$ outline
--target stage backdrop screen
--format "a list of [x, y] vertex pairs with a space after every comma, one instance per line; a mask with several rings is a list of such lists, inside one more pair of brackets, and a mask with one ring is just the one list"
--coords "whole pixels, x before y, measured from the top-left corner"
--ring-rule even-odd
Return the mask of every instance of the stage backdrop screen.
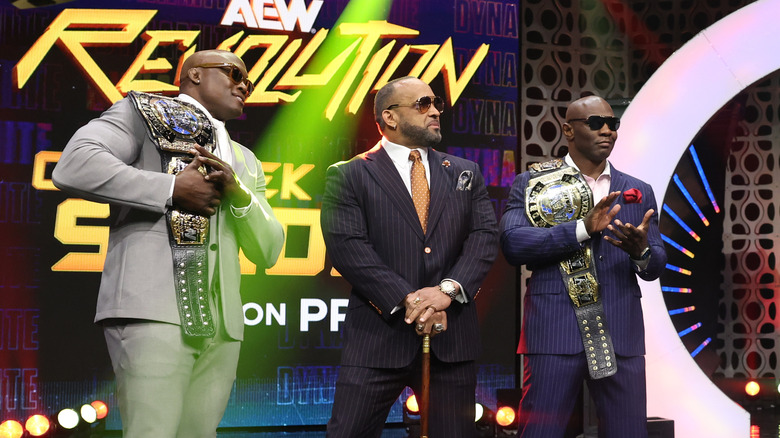
[[[445, 102], [440, 150], [476, 161], [480, 165], [498, 218], [516, 172], [517, 125], [518, 7], [516, 1], [448, 0], [162, 0], [114, 1], [62, 0], [39, 2], [18, 0], [0, 2], [0, 341], [0, 419], [24, 419], [35, 413], [50, 414], [100, 398], [109, 404], [108, 429], [120, 428], [112, 371], [100, 327], [93, 323], [97, 293], [108, 240], [108, 206], [70, 197], [54, 188], [50, 174], [72, 133], [133, 90], [176, 96], [181, 61], [195, 50], [218, 48], [233, 51], [244, 60], [255, 88], [240, 119], [226, 123], [232, 138], [256, 151], [268, 184], [267, 198], [285, 228], [286, 240], [279, 262], [265, 271], [242, 259], [242, 292], [246, 332], [235, 386], [222, 427], [238, 427], [324, 424], [329, 419], [342, 344], [342, 329], [350, 287], [330, 265], [320, 229], [320, 208], [327, 166], [370, 149], [379, 139], [371, 108], [376, 90], [389, 80], [409, 74], [424, 79]], [[495, 407], [495, 389], [515, 387], [515, 274], [500, 255], [478, 298], [484, 352], [479, 364], [477, 400]], [[401, 422], [402, 410], [397, 402], [389, 421]]]

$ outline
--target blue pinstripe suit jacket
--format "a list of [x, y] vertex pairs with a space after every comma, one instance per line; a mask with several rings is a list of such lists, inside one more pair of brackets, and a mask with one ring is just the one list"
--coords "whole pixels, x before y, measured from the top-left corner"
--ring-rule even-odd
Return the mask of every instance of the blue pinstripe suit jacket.
[[[524, 300], [524, 314], [518, 353], [555, 354], [573, 354], [584, 351], [574, 312], [558, 267], [558, 262], [579, 248], [575, 221], [548, 228], [533, 227], [525, 212], [525, 195], [530, 175], [528, 171], [515, 178], [501, 223], [501, 246], [508, 262], [517, 266], [525, 264], [532, 272]], [[643, 195], [642, 203], [625, 204], [621, 195], [616, 202], [623, 205], [616, 218], [625, 223], [640, 224], [646, 211], [653, 208], [656, 212], [651, 220], [648, 236], [651, 252], [650, 264], [644, 271], [637, 273], [626, 252], [603, 240], [603, 233], [593, 237], [593, 250], [601, 296], [605, 311], [608, 328], [612, 336], [615, 350], [618, 354], [628, 356], [643, 355], [645, 351], [643, 314], [640, 301], [641, 291], [637, 282], [637, 276], [649, 281], [658, 278], [665, 266], [667, 258], [658, 227], [658, 217], [656, 203], [652, 188], [642, 181], [619, 171], [612, 165], [610, 191], [625, 191], [632, 188], [638, 189]]]
[[[447, 310], [448, 330], [432, 339], [432, 351], [441, 361], [452, 362], [476, 359], [479, 353], [479, 337], [475, 299], [482, 281], [493, 263], [498, 250], [496, 217], [477, 163], [431, 150], [428, 154], [431, 182], [428, 230], [424, 236], [411, 198], [387, 152], [379, 145], [347, 162], [336, 163], [328, 169], [321, 214], [323, 234], [331, 262], [352, 286], [344, 328], [343, 365], [389, 368], [403, 367], [411, 363], [421, 346], [421, 339], [404, 320], [404, 309], [390, 313], [408, 294], [422, 287], [435, 286], [445, 277], [459, 281], [469, 296], [468, 304], [453, 302]], [[456, 190], [458, 179], [463, 171], [472, 171], [473, 177], [470, 190]]]

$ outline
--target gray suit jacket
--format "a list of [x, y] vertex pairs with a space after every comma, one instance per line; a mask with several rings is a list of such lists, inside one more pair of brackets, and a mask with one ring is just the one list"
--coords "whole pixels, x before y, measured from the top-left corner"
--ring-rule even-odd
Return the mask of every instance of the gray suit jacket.
[[[68, 193], [91, 201], [109, 203], [111, 209], [109, 242], [97, 304], [96, 322], [111, 318], [133, 318], [180, 324], [174, 289], [172, 256], [165, 217], [166, 203], [174, 176], [162, 173], [160, 155], [147, 130], [145, 122], [129, 99], [125, 98], [76, 132], [65, 148], [53, 174], [54, 185]], [[283, 228], [274, 215], [265, 197], [265, 180], [260, 163], [249, 149], [232, 141], [234, 170], [243, 185], [254, 195], [247, 214], [238, 219], [227, 205], [221, 206], [211, 220], [208, 248], [209, 278], [212, 283], [216, 267], [222, 292], [220, 308], [228, 336], [237, 340], [243, 339], [243, 311], [239, 291], [240, 283], [239, 248], [260, 269], [274, 265], [281, 250], [284, 239]]]

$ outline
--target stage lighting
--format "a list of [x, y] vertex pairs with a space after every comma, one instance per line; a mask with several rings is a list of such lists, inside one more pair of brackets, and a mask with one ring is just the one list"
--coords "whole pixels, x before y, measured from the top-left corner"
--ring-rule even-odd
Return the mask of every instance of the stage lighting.
[[83, 419], [86, 423], [91, 424], [97, 421], [97, 412], [95, 408], [90, 404], [83, 404], [80, 409], [80, 413], [81, 419]]
[[475, 417], [475, 425], [477, 432], [477, 436], [481, 438], [488, 437], [495, 437], [495, 413], [485, 406], [477, 402], [475, 407], [477, 414]]
[[74, 409], [67, 408], [60, 411], [57, 416], [57, 421], [60, 427], [68, 430], [76, 428], [78, 425], [80, 420], [79, 415]]
[[108, 407], [106, 403], [102, 401], [98, 400], [96, 400], [91, 403], [91, 407], [95, 408], [97, 415], [97, 420], [101, 420], [107, 417], [108, 413]]
[[756, 381], [750, 380], [745, 386], [745, 393], [750, 396], [752, 397], [757, 395], [760, 391], [760, 386]]
[[0, 438], [20, 438], [23, 436], [24, 430], [21, 423], [15, 420], [6, 420], [0, 424]]
[[25, 430], [33, 437], [42, 437], [49, 431], [50, 427], [50, 423], [48, 418], [43, 415], [37, 414], [29, 417], [25, 424]]
[[404, 405], [408, 412], [414, 414], [419, 414], [419, 408], [418, 403], [414, 394], [412, 394], [412, 395], [408, 397]]
[[514, 409], [508, 406], [503, 406], [497, 410], [496, 415], [496, 421], [498, 425], [504, 427], [512, 425], [515, 421], [516, 417], [516, 414]]
[[496, 430], [497, 437], [514, 436], [518, 435], [519, 412], [517, 411], [522, 397], [522, 389], [518, 388], [497, 389], [497, 406], [496, 419], [497, 423]]

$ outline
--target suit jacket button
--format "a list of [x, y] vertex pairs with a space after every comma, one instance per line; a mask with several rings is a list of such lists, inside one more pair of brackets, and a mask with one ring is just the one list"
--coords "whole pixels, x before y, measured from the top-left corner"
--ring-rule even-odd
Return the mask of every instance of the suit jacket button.
[[599, 260], [603, 261], [603, 256], [601, 255], [599, 255]]
[[426, 254], [430, 254], [432, 251], [430, 247], [425, 247], [424, 251]]
[[209, 248], [211, 249], [209, 250], [216, 251], [218, 247], [217, 244], [211, 244]]

